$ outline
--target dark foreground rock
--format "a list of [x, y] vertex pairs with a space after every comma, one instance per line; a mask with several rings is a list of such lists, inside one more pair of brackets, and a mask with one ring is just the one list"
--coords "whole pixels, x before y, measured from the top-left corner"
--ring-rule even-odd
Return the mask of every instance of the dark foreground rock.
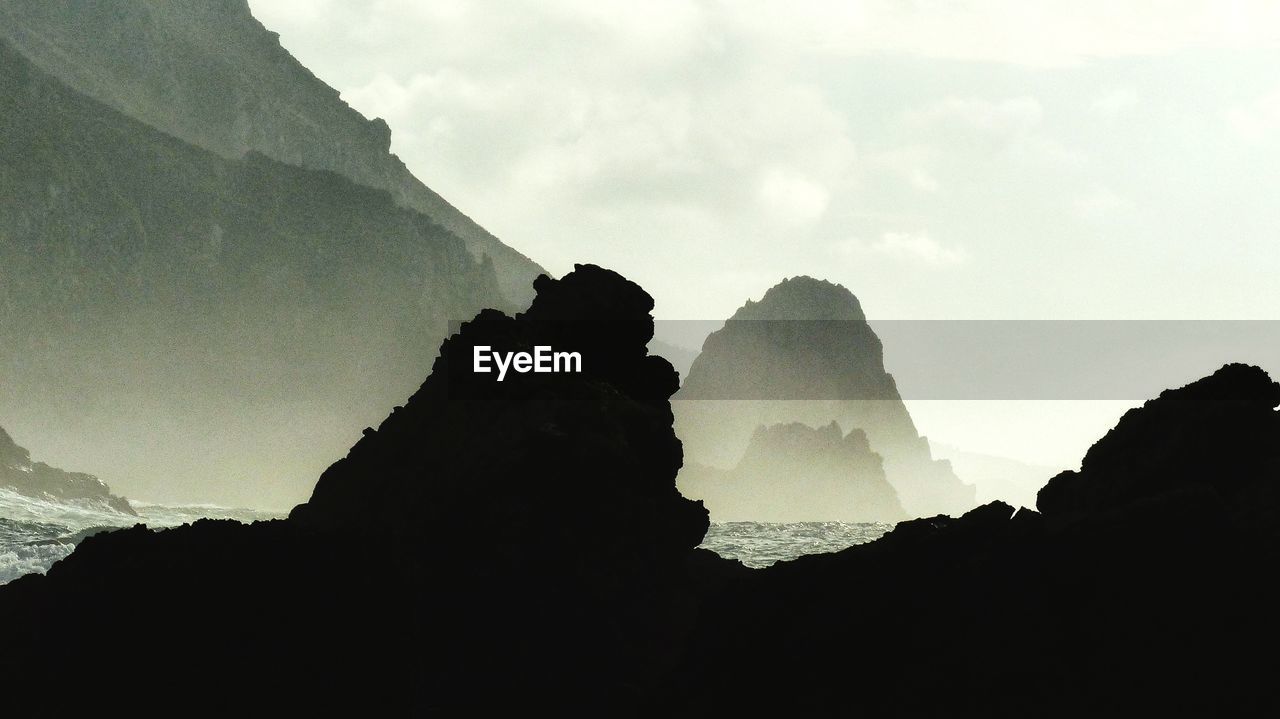
[[[696, 549], [709, 525], [705, 508], [679, 495], [674, 482], [682, 460], [668, 399], [678, 386], [671, 364], [646, 352], [652, 333], [652, 297], [616, 273], [583, 265], [560, 280], [538, 279], [534, 304], [518, 319], [487, 310], [442, 345], [431, 375], [414, 396], [321, 476], [311, 500], [295, 509], [288, 520], [250, 525], [208, 521], [155, 534], [142, 529], [92, 537], [44, 577], [22, 578], [0, 592], [0, 612], [23, 618], [14, 641], [0, 648], [3, 676], [48, 689], [30, 693], [58, 713], [97, 706], [102, 694], [56, 692], [64, 682], [138, 687], [173, 707], [234, 711], [271, 706], [302, 714], [346, 708], [364, 715], [386, 716], [532, 705], [587, 712], [603, 707], [636, 710], [665, 683], [696, 620], [698, 593], [738, 566]], [[473, 374], [473, 346], [506, 352], [546, 346], [582, 354], [581, 374]], [[125, 628], [157, 637], [145, 646], [119, 641]], [[64, 657], [87, 657], [68, 670]]]
[[112, 494], [108, 485], [95, 476], [83, 473], [65, 471], [40, 462], [32, 462], [29, 451], [17, 444], [4, 429], [0, 427], [0, 488], [10, 489], [24, 495], [56, 502], [83, 502], [130, 515], [136, 516], [136, 512], [125, 498]]
[[[681, 457], [666, 398], [675, 387], [670, 365], [646, 355], [651, 301], [639, 288], [605, 269], [581, 267], [560, 281], [541, 280], [533, 307], [522, 317], [486, 314], [450, 339], [421, 390], [320, 478], [313, 498], [285, 520], [248, 525], [208, 521], [156, 534], [141, 528], [91, 537], [45, 576], [25, 577], [0, 590], [0, 614], [9, 621], [0, 661], [16, 710], [60, 716], [110, 705], [151, 713], [406, 716], [510, 713], [595, 716], [818, 715], [915, 716], [1061, 716], [1276, 713], [1269, 648], [1280, 638], [1271, 586], [1276, 561], [1274, 384], [1260, 370], [1232, 367], [1133, 412], [1090, 455], [1078, 476], [1050, 484], [1041, 513], [991, 503], [963, 515], [906, 521], [879, 542], [752, 571], [694, 548], [706, 527], [706, 512], [673, 492]], [[464, 370], [477, 341], [502, 349], [547, 343], [583, 352], [583, 374], [509, 375], [503, 384], [484, 383]]]
[[[1213, 716], [1280, 709], [1267, 649], [1280, 640], [1272, 576], [1280, 555], [1276, 463], [1280, 445], [1275, 408], [1280, 401], [1277, 385], [1259, 368], [1232, 365], [1132, 411], [1087, 454], [1080, 473], [1063, 473], [1040, 492], [1040, 513], [993, 502], [955, 519], [941, 517], [904, 522], [879, 541], [831, 555], [813, 556], [753, 573], [709, 600], [718, 610], [706, 612], [668, 702], [688, 715], [785, 706], [800, 714], [854, 709], [869, 716]], [[768, 676], [745, 690], [743, 676]]]

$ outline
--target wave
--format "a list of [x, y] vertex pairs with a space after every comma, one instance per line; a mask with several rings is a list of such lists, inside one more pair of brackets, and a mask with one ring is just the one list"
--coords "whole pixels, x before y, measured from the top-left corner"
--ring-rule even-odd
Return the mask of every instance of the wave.
[[729, 559], [735, 559], [752, 568], [763, 568], [780, 561], [789, 561], [804, 555], [835, 552], [854, 545], [867, 543], [878, 539], [893, 528], [893, 524], [883, 523], [807, 522], [787, 523], [731, 522], [711, 524], [701, 546]]
[[284, 516], [282, 512], [226, 507], [211, 504], [189, 505], [168, 505], [144, 502], [131, 502], [139, 516], [123, 514], [93, 500], [53, 500], [49, 498], [36, 498], [0, 487], [0, 586], [26, 574], [45, 572], [58, 561], [68, 556], [83, 539], [97, 533], [142, 524], [158, 529], [179, 526], [204, 518], [231, 519], [243, 522], [266, 521]]

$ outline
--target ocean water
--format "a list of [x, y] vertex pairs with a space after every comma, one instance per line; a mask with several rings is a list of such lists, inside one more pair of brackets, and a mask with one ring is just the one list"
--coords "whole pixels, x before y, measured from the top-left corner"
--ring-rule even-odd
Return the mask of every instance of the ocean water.
[[97, 503], [57, 502], [33, 498], [0, 487], [0, 586], [28, 573], [44, 573], [57, 561], [69, 555], [84, 537], [105, 530], [131, 526], [142, 523], [154, 528], [174, 527], [203, 518], [227, 518], [247, 522], [277, 518], [280, 514], [255, 510], [227, 508], [209, 505], [175, 506], [131, 502], [139, 516], [135, 517], [116, 512]]
[[[283, 515], [264, 511], [227, 508], [210, 505], [176, 506], [131, 502], [140, 515], [133, 518], [93, 503], [62, 503], [28, 497], [0, 488], [0, 585], [26, 574], [46, 572], [53, 564], [69, 555], [82, 538], [101, 531], [143, 523], [154, 528], [174, 527], [203, 518], [225, 518], [248, 522], [273, 519]], [[712, 524], [701, 546], [751, 567], [760, 568], [808, 554], [833, 552], [877, 539], [892, 528], [891, 524], [823, 522], [780, 524], [734, 522]]]
[[748, 522], [712, 523], [701, 546], [727, 558], [737, 559], [747, 566], [757, 568], [767, 567], [779, 561], [787, 561], [803, 555], [836, 552], [851, 546], [876, 540], [893, 528], [892, 524], [876, 523], [811, 522], [778, 524]]

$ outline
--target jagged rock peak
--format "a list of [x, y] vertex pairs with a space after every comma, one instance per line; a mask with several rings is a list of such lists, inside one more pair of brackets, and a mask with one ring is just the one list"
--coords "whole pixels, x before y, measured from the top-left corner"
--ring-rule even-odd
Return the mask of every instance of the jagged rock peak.
[[858, 299], [844, 286], [804, 276], [786, 279], [766, 292], [760, 301], [747, 300], [721, 328], [707, 337], [700, 353], [692, 365], [681, 393], [682, 399], [869, 399], [900, 400], [895, 383], [884, 367], [882, 343], [867, 322]]
[[94, 475], [66, 471], [52, 467], [42, 462], [32, 462], [29, 451], [17, 444], [4, 428], [0, 427], [0, 487], [28, 496], [56, 501], [89, 501], [128, 515], [136, 515], [135, 511], [125, 498], [111, 494], [109, 486]]
[[1211, 375], [1181, 387], [1162, 391], [1157, 399], [1176, 400], [1190, 400], [1243, 401], [1271, 408], [1280, 407], [1280, 382], [1273, 381], [1267, 372], [1259, 367], [1241, 363], [1230, 363], [1220, 368]]
[[0, 427], [0, 468], [6, 467], [20, 469], [30, 466], [30, 458], [28, 450], [19, 446], [12, 438], [3, 427]]
[[730, 320], [834, 320], [865, 321], [866, 317], [856, 296], [842, 285], [806, 276], [796, 276], [784, 280], [767, 291], [759, 302], [749, 300], [733, 316]]
[[812, 457], [816, 455], [852, 457], [872, 453], [865, 433], [860, 429], [854, 429], [846, 435], [835, 420], [824, 426], [815, 428], [800, 422], [792, 422], [759, 426], [752, 435], [745, 460], [752, 461], [757, 453], [781, 453]]

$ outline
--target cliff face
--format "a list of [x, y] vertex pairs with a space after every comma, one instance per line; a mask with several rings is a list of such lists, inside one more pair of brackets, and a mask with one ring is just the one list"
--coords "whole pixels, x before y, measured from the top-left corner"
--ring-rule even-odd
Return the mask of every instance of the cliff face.
[[464, 240], [472, 255], [491, 257], [503, 292], [515, 306], [524, 306], [532, 297], [531, 282], [542, 270], [528, 258], [509, 248], [414, 177], [390, 150], [390, 130], [383, 120], [366, 120], [280, 46], [278, 35], [265, 29], [251, 14], [246, 0], [127, 0], [105, 3], [88, 0], [17, 0], [0, 6], [0, 35], [36, 65], [74, 89], [166, 133], [233, 160], [251, 151], [299, 167], [334, 171], [358, 183], [390, 192], [396, 203], [415, 210]]
[[17, 444], [4, 429], [0, 427], [0, 486], [29, 496], [63, 502], [68, 501], [81, 501], [96, 504], [129, 515], [137, 515], [126, 499], [112, 494], [109, 487], [96, 477], [86, 474], [63, 471], [40, 462], [32, 462], [28, 451]]
[[840, 285], [798, 276], [771, 288], [759, 302], [749, 301], [728, 320], [725, 327], [709, 336], [676, 398], [677, 430], [692, 461], [725, 468], [737, 465], [756, 426], [799, 421], [817, 428], [835, 420], [841, 427], [864, 431], [872, 450], [883, 457], [885, 473], [910, 517], [963, 512], [974, 505], [974, 488], [957, 480], [948, 463], [932, 459], [927, 441], [918, 434], [891, 376], [884, 368], [882, 347], [854, 295]]
[[857, 429], [845, 435], [836, 422], [817, 429], [796, 422], [756, 428], [743, 457], [733, 470], [725, 471], [701, 465], [686, 465], [680, 476], [680, 490], [688, 497], [703, 500], [718, 521], [794, 522], [813, 521], [871, 522], [897, 522], [907, 518], [894, 489], [886, 481], [880, 456], [872, 451], [864, 433]]
[[[426, 370], [449, 322], [502, 302], [492, 263], [475, 261], [458, 238], [416, 212], [398, 206], [386, 192], [366, 188], [332, 172], [297, 168], [257, 155], [231, 160], [171, 137], [67, 88], [0, 42], [0, 259], [0, 400], [27, 423], [70, 427], [91, 453], [86, 458], [130, 477], [129, 494], [251, 505], [292, 503], [307, 490], [315, 471], [349, 443], [349, 425], [368, 422], [408, 393]], [[136, 457], [146, 445], [149, 466], [121, 466], [119, 457]]]

